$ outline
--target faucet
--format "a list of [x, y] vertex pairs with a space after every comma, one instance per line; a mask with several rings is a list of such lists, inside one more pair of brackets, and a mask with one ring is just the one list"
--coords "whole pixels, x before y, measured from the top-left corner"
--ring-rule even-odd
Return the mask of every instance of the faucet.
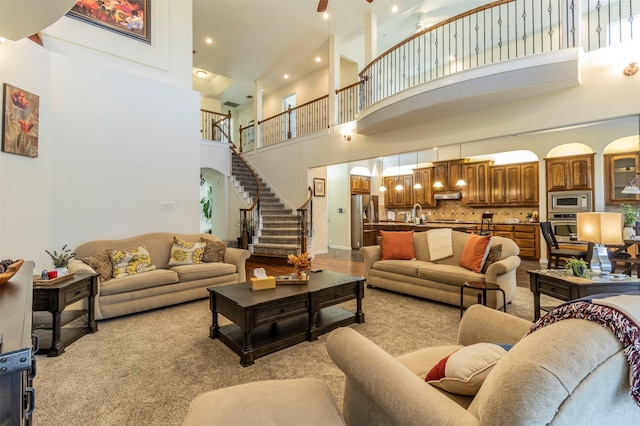
[[415, 218], [417, 217], [416, 212], [417, 214], [416, 207], [416, 206], [419, 207], [420, 211], [420, 217], [418, 218], [422, 218], [423, 214], [423, 211], [421, 205], [418, 203], [416, 203], [413, 207], [413, 217]]

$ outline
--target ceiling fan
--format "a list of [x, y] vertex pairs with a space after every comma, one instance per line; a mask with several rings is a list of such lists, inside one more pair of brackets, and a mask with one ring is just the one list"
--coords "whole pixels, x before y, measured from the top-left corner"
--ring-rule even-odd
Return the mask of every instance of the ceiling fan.
[[[321, 13], [326, 11], [328, 6], [328, 0], [319, 0], [317, 11]], [[372, 0], [365, 0], [370, 3], [374, 1]]]

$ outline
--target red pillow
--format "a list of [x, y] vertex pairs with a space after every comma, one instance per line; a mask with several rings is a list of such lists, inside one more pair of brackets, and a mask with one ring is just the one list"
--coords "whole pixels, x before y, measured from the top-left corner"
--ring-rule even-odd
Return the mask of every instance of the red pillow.
[[413, 242], [413, 235], [414, 231], [381, 231], [380, 232], [382, 239], [381, 243], [382, 255], [382, 260], [411, 260], [415, 258], [415, 252]]
[[469, 234], [469, 236], [462, 251], [460, 262], [460, 266], [475, 272], [480, 273], [490, 248], [491, 236], [483, 236], [475, 234]]

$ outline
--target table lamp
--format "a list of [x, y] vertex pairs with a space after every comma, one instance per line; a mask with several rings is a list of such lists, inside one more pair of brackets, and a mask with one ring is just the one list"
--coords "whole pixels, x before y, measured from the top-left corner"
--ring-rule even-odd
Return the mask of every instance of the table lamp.
[[623, 244], [623, 220], [622, 213], [618, 212], [590, 212], [586, 213], [577, 213], [577, 228], [578, 240], [582, 241], [586, 241], [594, 244], [593, 253], [590, 264], [591, 272], [597, 274], [607, 274], [611, 272], [612, 268], [607, 251], [606, 245], [615, 245], [619, 246]]

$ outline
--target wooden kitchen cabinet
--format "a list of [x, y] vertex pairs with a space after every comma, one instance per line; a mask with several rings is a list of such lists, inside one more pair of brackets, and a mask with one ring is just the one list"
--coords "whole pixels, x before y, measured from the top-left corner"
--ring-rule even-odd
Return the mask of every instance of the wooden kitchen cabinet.
[[487, 161], [483, 162], [467, 163], [463, 165], [463, 175], [467, 184], [465, 188], [463, 188], [464, 192], [463, 200], [467, 206], [485, 206], [489, 204], [490, 200], [489, 187], [490, 189], [489, 178], [489, 169], [492, 163], [492, 162]]
[[[413, 200], [412, 194], [413, 188], [413, 175], [404, 175], [402, 176], [389, 176], [384, 178], [384, 184], [387, 189], [385, 193], [385, 207], [390, 208], [401, 208], [413, 206], [412, 200]], [[401, 185], [403, 189], [398, 191], [395, 188], [399, 185]]]
[[456, 185], [456, 184], [460, 178], [464, 177], [463, 173], [464, 159], [449, 161], [435, 162], [433, 167], [434, 171], [434, 179], [440, 181], [444, 186], [440, 189], [436, 189], [436, 191], [458, 191], [462, 189]]
[[594, 170], [593, 159], [595, 154], [583, 154], [579, 155], [566, 157], [550, 158], [545, 159], [546, 163], [546, 171], [547, 191], [582, 190], [593, 190], [593, 176]]
[[371, 178], [367, 176], [351, 175], [350, 178], [350, 190], [351, 194], [371, 194]]
[[413, 204], [418, 203], [423, 207], [436, 207], [437, 203], [434, 197], [433, 183], [434, 181], [434, 168], [424, 168], [420, 169], [415, 169], [413, 175], [413, 183], [419, 183], [423, 186], [421, 189], [412, 189], [413, 193]]
[[513, 241], [513, 230], [514, 226], [512, 225], [506, 225], [498, 224], [496, 225], [492, 225], [491, 229], [494, 236], [497, 236], [512, 239]]
[[608, 204], [619, 204], [624, 203], [635, 204], [640, 201], [640, 196], [633, 194], [623, 194], [622, 191], [632, 178], [633, 179], [640, 170], [640, 161], [638, 152], [626, 152], [628, 153], [604, 154], [605, 172], [605, 202]]
[[523, 224], [517, 224], [513, 226], [513, 239], [520, 249], [520, 256], [528, 258], [539, 259], [540, 257], [540, 237], [539, 226], [533, 224], [529, 225]]
[[490, 167], [490, 181], [491, 191], [490, 204], [497, 206], [526, 206], [530, 205], [537, 206], [539, 202], [538, 169], [538, 162], [529, 162], [527, 163], [519, 163], [504, 165]]

